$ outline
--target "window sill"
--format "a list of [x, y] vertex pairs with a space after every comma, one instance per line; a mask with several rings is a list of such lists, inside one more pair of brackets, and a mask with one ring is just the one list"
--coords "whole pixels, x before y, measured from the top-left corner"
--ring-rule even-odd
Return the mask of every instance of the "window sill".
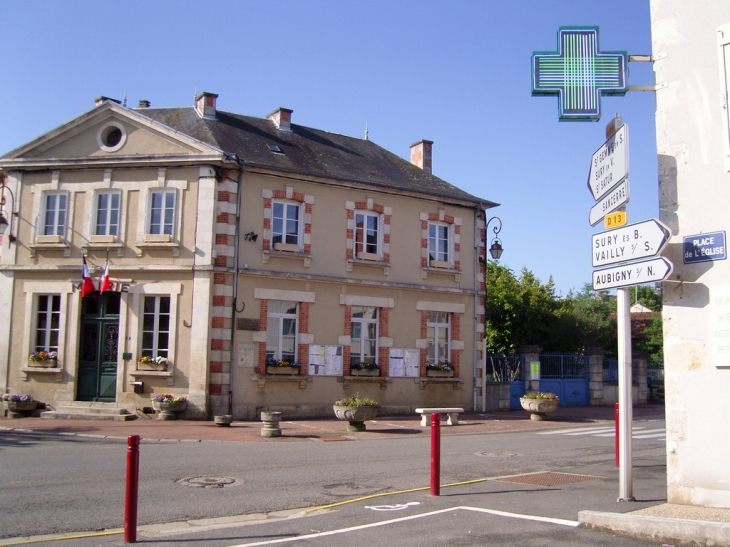
[[21, 369], [21, 378], [24, 382], [28, 380], [28, 374], [37, 374], [46, 375], [55, 374], [56, 376], [55, 380], [58, 382], [62, 382], [63, 371], [63, 367], [36, 367], [22, 366]]
[[171, 249], [173, 257], [178, 257], [180, 252], [180, 247], [179, 243], [175, 242], [142, 242], [136, 244], [137, 250], [137, 257], [142, 257], [145, 250], [158, 250]]
[[421, 377], [417, 378], [414, 378], [415, 382], [420, 385], [418, 389], [425, 390], [428, 384], [447, 384], [451, 383], [454, 390], [460, 390], [461, 386], [464, 382], [463, 378], [453, 377], [440, 378], [436, 377]]
[[62, 242], [60, 243], [38, 243], [29, 245], [30, 253], [30, 257], [35, 257], [37, 251], [42, 250], [52, 250], [56, 251], [61, 250], [63, 251], [64, 257], [70, 257], [70, 244]]
[[164, 371], [157, 371], [135, 370], [130, 371], [129, 375], [134, 378], [148, 378], [152, 379], [156, 378], [159, 379], [163, 378], [167, 380], [166, 385], [170, 386], [174, 385], [174, 368]]
[[351, 383], [380, 383], [380, 389], [385, 390], [392, 381], [390, 377], [382, 376], [342, 376], [337, 379], [343, 383], [343, 389], [349, 388]]
[[259, 388], [264, 388], [267, 381], [282, 382], [299, 382], [299, 389], [306, 389], [308, 383], [312, 381], [312, 376], [306, 375], [278, 375], [260, 374], [254, 372], [251, 377], [252, 381], [256, 381]]
[[427, 279], [429, 274], [444, 275], [454, 275], [454, 282], [460, 282], [461, 274], [460, 270], [442, 268], [434, 267], [422, 267], [422, 279]]
[[293, 252], [274, 250], [265, 250], [263, 253], [263, 257], [262, 261], [264, 264], [268, 264], [271, 258], [277, 258], [301, 260], [304, 267], [310, 267], [311, 261], [311, 255], [300, 252]]
[[383, 270], [383, 275], [389, 275], [390, 271], [390, 263], [385, 262], [381, 261], [376, 261], [356, 259], [347, 259], [347, 271], [352, 272], [355, 265], [360, 266], [380, 268], [384, 269]]

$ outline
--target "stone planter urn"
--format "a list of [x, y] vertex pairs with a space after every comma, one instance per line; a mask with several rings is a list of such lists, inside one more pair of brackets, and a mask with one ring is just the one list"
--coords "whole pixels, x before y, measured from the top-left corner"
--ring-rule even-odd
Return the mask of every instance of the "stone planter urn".
[[57, 368], [57, 361], [56, 357], [51, 359], [39, 360], [28, 359], [28, 367], [43, 368]]
[[22, 418], [27, 416], [27, 414], [35, 410], [36, 410], [38, 404], [36, 401], [28, 402], [21, 402], [5, 401], [5, 404], [8, 410], [9, 418]]
[[168, 402], [152, 401], [153, 407], [159, 414], [158, 420], [176, 420], [177, 418], [176, 413], [186, 410], [187, 406], [187, 401], [173, 402]]
[[214, 422], [216, 426], [227, 427], [231, 426], [232, 420], [232, 415], [216, 415], [218, 416], [214, 416]]
[[263, 425], [260, 435], [268, 438], [277, 437], [281, 437], [280, 421], [282, 412], [278, 411], [261, 411], [261, 418]]
[[547, 420], [547, 413], [552, 412], [558, 408], [560, 403], [560, 399], [542, 399], [524, 398], [525, 397], [519, 399], [523, 409], [531, 413], [530, 418], [532, 420], [540, 421]]
[[339, 420], [345, 420], [350, 421], [346, 431], [355, 432], [359, 432], [366, 431], [365, 421], [374, 419], [377, 415], [380, 406], [346, 406], [332, 405], [336, 416]]
[[350, 374], [352, 376], [376, 377], [380, 376], [380, 369], [351, 369]]
[[266, 366], [266, 374], [275, 375], [299, 375], [299, 368], [291, 367], [280, 367]]

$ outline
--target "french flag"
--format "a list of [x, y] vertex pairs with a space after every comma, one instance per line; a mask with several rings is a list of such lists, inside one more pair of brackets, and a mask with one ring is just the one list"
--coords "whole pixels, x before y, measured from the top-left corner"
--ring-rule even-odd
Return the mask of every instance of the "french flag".
[[85, 257], [83, 257], [82, 276], [81, 294], [82, 298], [95, 291], [96, 289], [93, 282], [89, 272]]
[[101, 295], [104, 291], [111, 290], [112, 287], [109, 275], [109, 271], [108, 256], [107, 258], [103, 274], [101, 278], [99, 292]]

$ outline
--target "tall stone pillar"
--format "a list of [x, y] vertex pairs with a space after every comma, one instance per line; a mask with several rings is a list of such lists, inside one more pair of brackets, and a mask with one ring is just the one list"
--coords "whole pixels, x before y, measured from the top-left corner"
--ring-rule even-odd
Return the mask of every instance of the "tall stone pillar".
[[600, 406], [604, 404], [603, 399], [603, 366], [604, 350], [601, 348], [588, 348], [584, 353], [587, 359], [589, 380], [589, 402], [590, 406]]
[[522, 356], [524, 369], [525, 387], [526, 391], [539, 391], [540, 384], [540, 380], [531, 380], [531, 363], [539, 360], [540, 353], [542, 352], [542, 348], [536, 345], [526, 345], [519, 348], [519, 351]]
[[633, 352], [632, 359], [633, 370], [635, 371], [636, 378], [634, 378], [632, 382], [638, 386], [638, 395], [637, 400], [633, 402], [640, 405], [647, 404], [648, 396], [647, 379], [648, 355], [640, 352]]

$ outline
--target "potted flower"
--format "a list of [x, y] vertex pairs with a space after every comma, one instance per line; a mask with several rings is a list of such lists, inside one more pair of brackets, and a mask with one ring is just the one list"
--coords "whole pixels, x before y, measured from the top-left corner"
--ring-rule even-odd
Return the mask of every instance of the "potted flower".
[[428, 377], [454, 377], [454, 369], [450, 362], [446, 361], [441, 361], [443, 362], [439, 362], [427, 365], [426, 370]]
[[365, 362], [356, 362], [351, 365], [351, 370], [350, 374], [353, 376], [380, 376], [380, 369], [379, 365], [375, 363]]
[[160, 413], [159, 419], [164, 420], [176, 420], [176, 412], [180, 412], [186, 410], [187, 406], [187, 401], [186, 397], [169, 394], [158, 394], [152, 397], [152, 403], [155, 410]]
[[29, 394], [2, 394], [2, 400], [10, 413], [10, 417], [22, 417], [27, 412], [34, 411], [37, 407], [37, 401]]
[[30, 354], [28, 360], [28, 364], [30, 367], [34, 367], [55, 368], [57, 365], [57, 357], [58, 355], [56, 351], [47, 352], [43, 351], [37, 351]]
[[168, 359], [162, 356], [153, 357], [149, 355], [143, 355], [138, 362], [138, 370], [163, 371], [167, 370]]
[[267, 358], [265, 362], [266, 374], [279, 375], [299, 375], [301, 363], [285, 359], [280, 360], [273, 358]]
[[337, 418], [341, 420], [347, 420], [349, 423], [347, 430], [351, 432], [358, 432], [367, 430], [364, 421], [371, 420], [377, 416], [379, 406], [376, 400], [366, 397], [362, 397], [358, 394], [337, 400], [334, 404], [333, 409]]
[[523, 409], [531, 413], [530, 419], [539, 421], [543, 420], [547, 420], [546, 414], [555, 410], [559, 407], [560, 401], [558, 396], [551, 392], [528, 392], [519, 400]]

